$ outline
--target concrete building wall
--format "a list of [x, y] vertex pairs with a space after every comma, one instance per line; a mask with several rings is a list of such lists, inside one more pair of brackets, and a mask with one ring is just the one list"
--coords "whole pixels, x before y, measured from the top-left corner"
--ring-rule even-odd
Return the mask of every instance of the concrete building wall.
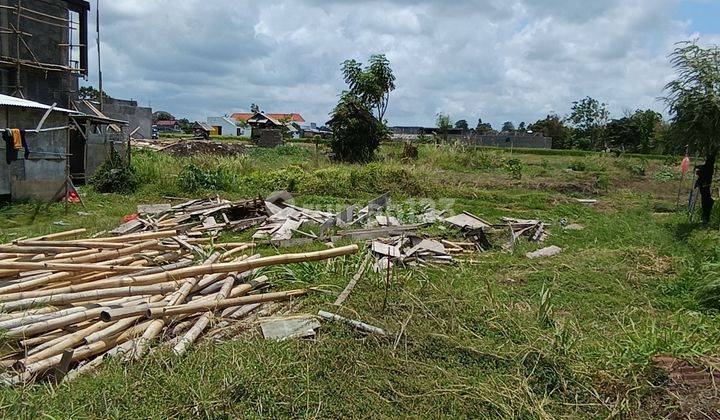
[[[31, 152], [28, 160], [23, 159], [23, 150], [20, 151], [18, 160], [12, 162], [8, 165], [5, 160], [5, 144], [0, 145], [2, 157], [0, 161], [0, 194], [11, 194], [12, 200], [35, 200], [48, 201], [59, 191], [67, 176], [68, 130], [26, 134], [27, 142]], [[25, 128], [35, 127], [46, 111], [39, 109], [24, 109], [17, 107], [0, 107], [0, 127]], [[52, 112], [45, 122], [45, 128], [67, 126], [68, 122], [67, 115], [57, 112]]]
[[[21, 17], [20, 22], [20, 31], [33, 35], [21, 37], [25, 41], [20, 43], [19, 58], [31, 62], [36, 61], [68, 67], [70, 64], [68, 47], [59, 45], [70, 43], [69, 30], [58, 21], [53, 25]], [[57, 103], [59, 107], [70, 107], [70, 100], [75, 97], [78, 89], [78, 76], [66, 71], [49, 71], [22, 66], [19, 81], [24, 98], [48, 104]], [[68, 2], [60, 0], [22, 0], [21, 7], [64, 19], [68, 19]], [[4, 64], [0, 66], [0, 93], [11, 95], [15, 92], [17, 73], [14, 65]], [[6, 61], [18, 57], [16, 35], [3, 32], [0, 36], [0, 53]], [[8, 28], [17, 25], [17, 16], [14, 11], [6, 8], [0, 8], [0, 26]], [[13, 7], [17, 6], [19, 0], [0, 0], [0, 5]], [[51, 20], [28, 12], [27, 14], [44, 19]]]
[[116, 150], [122, 157], [126, 153], [127, 147], [127, 134], [123, 133], [118, 133], [108, 132], [100, 134], [91, 134], [87, 136], [85, 155], [85, 175], [87, 180], [92, 176], [98, 167], [109, 157], [112, 150]]
[[132, 100], [126, 100], [111, 98], [106, 98], [104, 101], [103, 112], [107, 117], [127, 121], [129, 123], [126, 129], [128, 133], [133, 132], [136, 128], [140, 127], [139, 131], [132, 136], [138, 138], [150, 139], [152, 134], [152, 108], [138, 106], [137, 102]]
[[227, 117], [207, 117], [207, 122], [209, 126], [216, 127], [221, 127], [222, 131], [221, 136], [243, 136], [250, 137], [251, 131], [249, 125], [243, 128], [237, 126], [235, 122]]

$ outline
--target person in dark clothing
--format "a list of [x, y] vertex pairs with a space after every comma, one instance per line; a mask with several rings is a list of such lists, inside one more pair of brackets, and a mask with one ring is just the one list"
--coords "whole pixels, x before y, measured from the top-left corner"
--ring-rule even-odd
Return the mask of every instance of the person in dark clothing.
[[708, 155], [707, 160], [696, 168], [697, 181], [696, 181], [695, 186], [699, 191], [701, 199], [701, 204], [702, 208], [701, 219], [703, 224], [706, 225], [709, 223], [714, 203], [714, 199], [712, 197], [711, 187], [715, 164], [716, 154], [714, 153]]

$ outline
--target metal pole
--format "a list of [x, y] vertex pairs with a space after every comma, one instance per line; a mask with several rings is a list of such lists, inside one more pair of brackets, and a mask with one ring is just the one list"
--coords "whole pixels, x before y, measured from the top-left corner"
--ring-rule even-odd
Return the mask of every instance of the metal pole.
[[103, 85], [101, 65], [100, 37], [100, 23], [99, 4], [99, 0], [96, 0], [96, 32], [97, 36], [96, 38], [97, 44], [98, 66], [99, 90], [99, 109], [102, 113], [104, 102]]

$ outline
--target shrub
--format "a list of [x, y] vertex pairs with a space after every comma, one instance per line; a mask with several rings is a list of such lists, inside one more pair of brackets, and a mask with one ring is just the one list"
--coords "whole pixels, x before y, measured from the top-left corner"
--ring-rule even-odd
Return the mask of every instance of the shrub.
[[510, 158], [505, 163], [505, 168], [511, 175], [513, 179], [521, 179], [522, 177], [523, 164], [521, 160], [516, 158]]
[[99, 192], [106, 193], [129, 193], [134, 192], [138, 185], [138, 181], [134, 174], [134, 169], [121, 157], [115, 149], [111, 150], [109, 158], [102, 164], [97, 169], [88, 182]]
[[348, 162], [369, 162], [374, 158], [381, 140], [388, 137], [388, 130], [386, 126], [374, 117], [370, 111], [354, 96], [345, 93], [333, 111], [331, 120], [327, 124], [333, 129], [334, 137], [330, 145], [337, 159]]
[[183, 168], [178, 177], [178, 181], [181, 189], [190, 192], [197, 192], [203, 190], [218, 190], [222, 189], [223, 185], [219, 167], [214, 169], [204, 169], [193, 162]]

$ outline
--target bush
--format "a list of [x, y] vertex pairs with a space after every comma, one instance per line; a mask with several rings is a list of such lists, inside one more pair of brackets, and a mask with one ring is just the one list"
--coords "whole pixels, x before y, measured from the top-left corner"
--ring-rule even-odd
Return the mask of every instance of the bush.
[[511, 175], [513, 179], [522, 179], [522, 174], [523, 164], [521, 160], [516, 158], [510, 158], [505, 163], [505, 168]]
[[98, 192], [107, 193], [130, 193], [136, 190], [139, 183], [137, 179], [134, 175], [134, 169], [121, 157], [117, 151], [112, 149], [108, 159], [96, 169], [89, 182]]
[[204, 190], [221, 190], [226, 184], [223, 180], [220, 167], [217, 167], [213, 169], [204, 169], [194, 163], [184, 166], [178, 177], [178, 180], [180, 187], [183, 191], [192, 192], [192, 193]]
[[334, 154], [337, 159], [348, 162], [368, 162], [374, 159], [381, 140], [387, 138], [389, 134], [387, 127], [375, 118], [371, 113], [358, 99], [351, 95], [345, 93], [333, 111], [331, 120], [327, 124], [332, 128], [334, 135], [331, 145]]
[[577, 160], [571, 163], [568, 167], [572, 170], [578, 172], [583, 172], [588, 170], [586, 162]]

